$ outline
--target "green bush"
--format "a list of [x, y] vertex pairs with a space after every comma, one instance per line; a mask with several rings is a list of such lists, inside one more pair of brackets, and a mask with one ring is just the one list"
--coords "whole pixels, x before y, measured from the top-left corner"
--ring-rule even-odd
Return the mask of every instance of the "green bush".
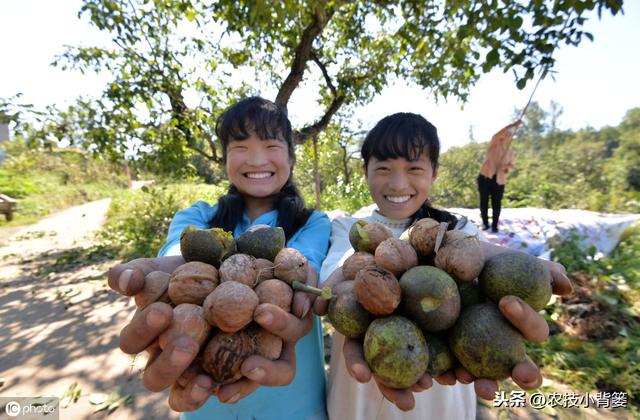
[[187, 207], [199, 200], [215, 203], [218, 197], [227, 191], [226, 185], [215, 186], [202, 184], [186, 184], [173, 184], [144, 187], [139, 190], [123, 192], [113, 200], [107, 214], [107, 222], [98, 234], [103, 246], [113, 249], [118, 256], [126, 260], [142, 257], [148, 257], [155, 256], [165, 240], [170, 222], [173, 216], [177, 211]]
[[[552, 257], [566, 266], [575, 278], [580, 277], [579, 296], [564, 303], [546, 307], [546, 315], [551, 323], [563, 317], [581, 317], [587, 328], [604, 328], [612, 337], [588, 337], [581, 339], [562, 332], [553, 335], [545, 342], [539, 344], [527, 343], [528, 353], [543, 370], [544, 375], [563, 382], [583, 392], [592, 392], [596, 390], [619, 391], [627, 392], [629, 398], [636, 402], [640, 401], [640, 317], [640, 222], [626, 230], [615, 250], [609, 255], [598, 260], [594, 259], [595, 249], [584, 249], [580, 244], [581, 237], [575, 232], [571, 233], [568, 239], [556, 246]], [[573, 306], [573, 311], [569, 312], [569, 306]]]

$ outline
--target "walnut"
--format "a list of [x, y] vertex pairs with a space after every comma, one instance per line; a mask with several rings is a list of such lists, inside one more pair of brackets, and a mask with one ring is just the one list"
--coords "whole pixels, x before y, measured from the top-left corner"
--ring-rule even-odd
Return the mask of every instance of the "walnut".
[[259, 299], [259, 303], [271, 303], [278, 306], [287, 312], [290, 312], [293, 298], [293, 291], [287, 283], [277, 279], [270, 279], [262, 282], [254, 289]]
[[259, 283], [265, 280], [271, 279], [275, 278], [274, 269], [274, 263], [269, 260], [261, 258], [257, 258], [255, 262], [257, 272], [257, 276], [256, 283], [260, 284]]
[[221, 385], [235, 382], [242, 377], [240, 369], [242, 364], [247, 358], [255, 353], [256, 347], [254, 337], [245, 330], [241, 330], [234, 333], [219, 332], [214, 335], [204, 350], [202, 357], [202, 367], [212, 378], [215, 382]]
[[297, 281], [301, 283], [306, 283], [308, 274], [308, 262], [306, 257], [297, 250], [292, 248], [283, 248], [277, 255], [274, 261], [275, 272], [275, 277], [291, 285], [293, 281]]
[[256, 259], [252, 256], [244, 254], [234, 254], [227, 259], [221, 264], [220, 269], [221, 282], [233, 281], [245, 284], [250, 287], [254, 287], [256, 283], [257, 279]]
[[212, 326], [216, 326], [223, 331], [228, 332], [234, 332], [243, 328], [251, 322], [253, 318], [253, 313], [258, 304], [259, 300], [256, 294], [251, 288], [244, 284], [233, 281], [228, 281], [220, 284], [205, 300], [203, 305], [205, 318]]
[[199, 346], [203, 344], [207, 337], [210, 330], [210, 326], [204, 318], [203, 308], [197, 305], [188, 303], [182, 303], [173, 308], [173, 317], [170, 326], [159, 336], [158, 341], [160, 348], [164, 349], [168, 343], [178, 336], [186, 335], [192, 338], [197, 342]]
[[374, 266], [375, 264], [374, 256], [367, 252], [356, 252], [345, 260], [342, 266], [342, 270], [345, 280], [354, 280], [357, 272], [366, 267]]
[[436, 220], [429, 218], [426, 218], [416, 221], [410, 229], [409, 234], [409, 239], [411, 244], [419, 255], [427, 257], [433, 255], [440, 224]]
[[401, 291], [398, 281], [392, 273], [384, 269], [377, 267], [368, 267], [359, 271], [354, 281], [354, 292], [357, 300], [367, 311], [375, 315], [388, 315], [392, 313], [400, 303]]
[[184, 264], [176, 268], [172, 274], [168, 289], [168, 294], [174, 304], [189, 303], [198, 305], [202, 305], [204, 300], [215, 288], [219, 284], [218, 271], [214, 266], [202, 262], [192, 261]]
[[415, 250], [408, 241], [392, 238], [388, 238], [379, 245], [375, 252], [375, 264], [380, 267], [392, 272], [395, 276], [399, 276], [410, 268], [418, 265], [418, 257]]
[[167, 292], [171, 275], [161, 271], [153, 271], [146, 275], [145, 278], [143, 288], [140, 292], [133, 296], [137, 307], [141, 310], [145, 308], [152, 303], [157, 302], [170, 302], [169, 297]]

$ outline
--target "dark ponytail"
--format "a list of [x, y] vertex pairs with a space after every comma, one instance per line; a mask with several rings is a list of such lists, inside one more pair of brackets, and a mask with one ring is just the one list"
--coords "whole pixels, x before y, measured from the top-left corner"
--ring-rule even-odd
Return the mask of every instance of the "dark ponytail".
[[[275, 208], [278, 212], [278, 220], [277, 225], [283, 228], [287, 242], [306, 223], [314, 210], [305, 207], [305, 203], [297, 188], [290, 177], [276, 198]], [[233, 232], [238, 224], [242, 222], [242, 218], [244, 213], [244, 199], [235, 186], [232, 185], [229, 189], [228, 193], [218, 199], [218, 208], [216, 213], [210, 222], [210, 226], [221, 228], [227, 231]]]
[[[429, 200], [428, 200], [412, 215], [410, 224], [412, 224], [416, 221], [425, 218], [430, 218], [435, 220], [440, 223], [444, 222], [448, 223], [448, 230], [452, 230], [455, 229], [458, 223], [459, 219], [453, 214], [444, 210], [438, 209], [431, 207]], [[467, 221], [466, 217], [462, 217], [461, 221], [463, 222], [461, 227], [465, 226]]]
[[278, 197], [275, 207], [278, 211], [278, 226], [282, 227], [285, 233], [285, 237], [289, 240], [302, 226], [304, 226], [314, 210], [305, 207], [305, 203], [297, 188], [290, 177], [282, 189]]
[[237, 225], [241, 223], [244, 212], [244, 199], [235, 186], [231, 185], [227, 194], [218, 199], [218, 208], [216, 213], [210, 222], [211, 227], [217, 227], [233, 233]]

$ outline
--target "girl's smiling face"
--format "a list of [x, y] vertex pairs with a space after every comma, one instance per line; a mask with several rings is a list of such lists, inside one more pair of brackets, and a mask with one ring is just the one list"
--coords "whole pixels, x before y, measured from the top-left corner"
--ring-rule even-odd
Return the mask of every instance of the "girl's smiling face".
[[248, 138], [241, 140], [230, 140], [227, 146], [226, 170], [230, 182], [237, 188], [240, 193], [249, 197], [264, 198], [278, 194], [286, 183], [291, 173], [292, 165], [287, 146], [283, 141], [276, 139], [263, 140], [253, 133]]
[[365, 169], [365, 174], [370, 193], [381, 214], [392, 219], [402, 219], [410, 217], [417, 211], [428, 198], [433, 184], [437, 177], [437, 168], [433, 167], [427, 152], [423, 152], [416, 160], [410, 161], [402, 157], [392, 159], [378, 160], [375, 156], [371, 157]]

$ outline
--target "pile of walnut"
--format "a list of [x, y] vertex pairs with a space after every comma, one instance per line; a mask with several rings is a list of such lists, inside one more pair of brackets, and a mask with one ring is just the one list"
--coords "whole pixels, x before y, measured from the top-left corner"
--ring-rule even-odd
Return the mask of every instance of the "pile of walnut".
[[508, 251], [493, 256], [486, 263], [478, 238], [458, 230], [447, 230], [448, 224], [425, 218], [418, 221], [397, 240], [389, 228], [381, 224], [358, 221], [350, 228], [349, 239], [355, 251], [341, 266], [345, 281], [336, 287], [329, 303], [328, 316], [335, 329], [347, 337], [362, 340], [364, 357], [379, 382], [391, 388], [410, 388], [426, 372], [436, 377], [459, 364], [476, 377], [494, 379], [507, 379], [515, 365], [527, 360], [523, 336], [500, 314], [497, 304], [504, 295], [517, 295], [536, 310], [541, 310], [551, 298], [551, 273], [538, 258], [520, 252]]
[[293, 299], [292, 281], [306, 283], [308, 271], [308, 260], [294, 248], [284, 248], [284, 234], [281, 228], [258, 226], [242, 235], [235, 242], [230, 233], [218, 229], [202, 230], [190, 226], [181, 237], [181, 251], [186, 262], [170, 274], [158, 271], [146, 275], [144, 289], [134, 297], [137, 305], [141, 309], [153, 302], [160, 301], [170, 303], [173, 307], [172, 325], [159, 336], [159, 345], [162, 349], [177, 335], [191, 336], [200, 345], [200, 351], [195, 361], [178, 381], [183, 386], [193, 377], [204, 370], [219, 385], [233, 383], [241, 377], [240, 366], [247, 357], [257, 354], [273, 360], [279, 358], [283, 344], [281, 338], [268, 332], [253, 321], [255, 309], [262, 304], [273, 304], [290, 313]]

